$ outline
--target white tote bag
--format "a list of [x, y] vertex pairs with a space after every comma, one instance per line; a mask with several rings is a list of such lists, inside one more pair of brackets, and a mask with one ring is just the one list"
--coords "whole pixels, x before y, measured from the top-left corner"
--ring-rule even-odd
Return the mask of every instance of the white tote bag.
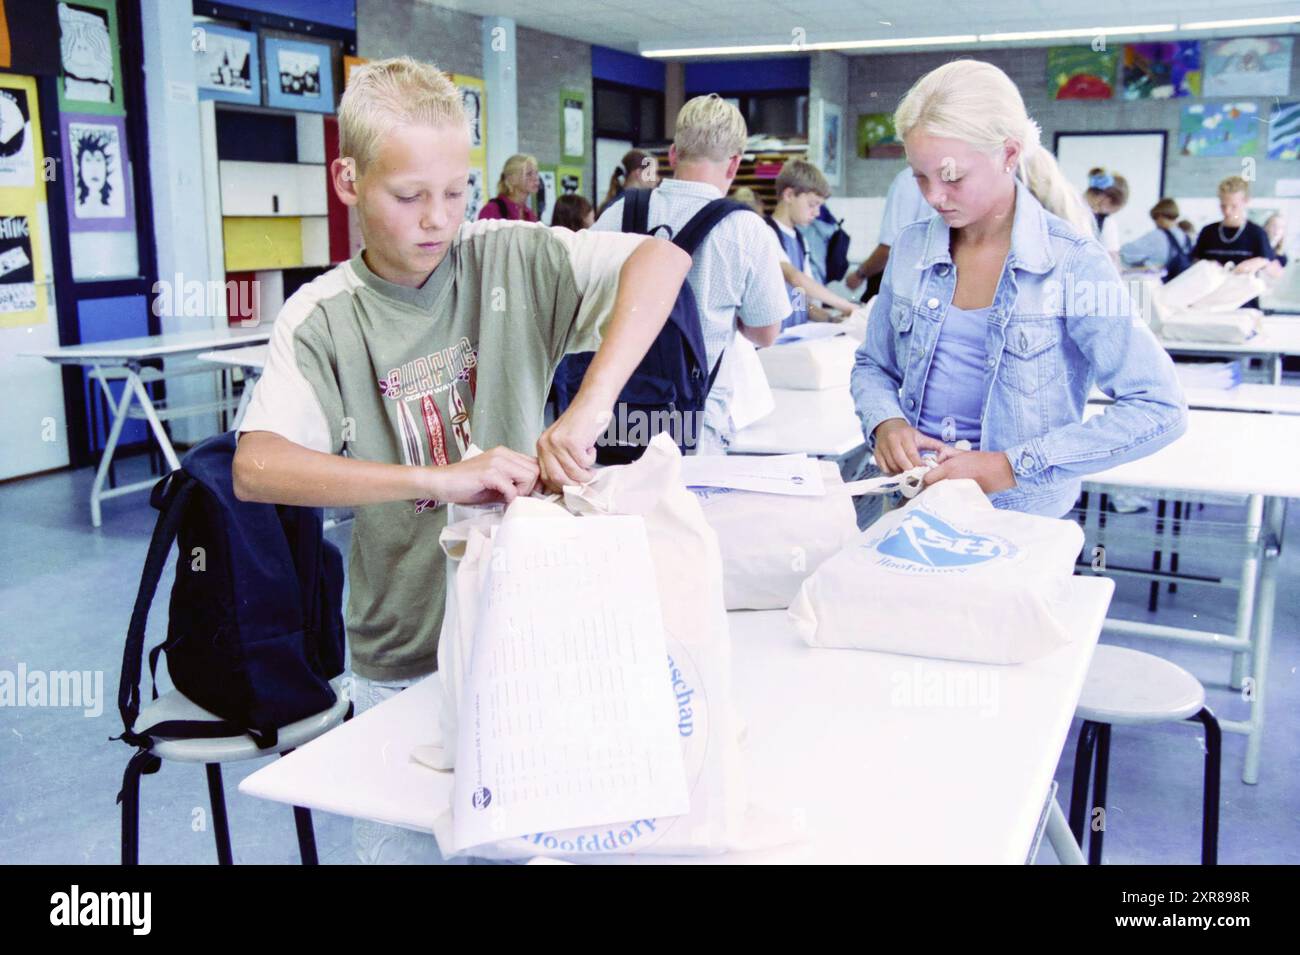
[[694, 488], [706, 519], [716, 533], [721, 549], [726, 610], [788, 609], [804, 580], [857, 534], [856, 516], [852, 498], [844, 486], [838, 468], [831, 462], [819, 462], [826, 492], [820, 496], [793, 496], [724, 488]]
[[[791, 841], [793, 829], [773, 826], [769, 818], [750, 807], [738, 738], [739, 724], [731, 705], [730, 641], [722, 595], [722, 570], [717, 539], [693, 494], [681, 483], [681, 454], [667, 435], [658, 435], [637, 463], [600, 470], [588, 486], [565, 488], [563, 511], [586, 520], [606, 515], [639, 515], [644, 522], [655, 573], [654, 585], [659, 597], [669, 659], [664, 671], [677, 702], [676, 717], [691, 807], [686, 815], [539, 833], [474, 847], [471, 854], [486, 858], [525, 858], [543, 855], [574, 857], [607, 854], [706, 854], [765, 847]], [[449, 557], [448, 600], [439, 650], [439, 672], [446, 704], [439, 716], [442, 740], [455, 740], [473, 642], [478, 592], [492, 554], [493, 537], [502, 517], [499, 509], [448, 526], [441, 538]], [[453, 844], [451, 805], [434, 826], [443, 851]], [[511, 507], [512, 520], [516, 510], [554, 513], [559, 505], [519, 499]], [[444, 744], [441, 763], [454, 766], [455, 754]]]
[[902, 508], [887, 513], [807, 578], [789, 612], [798, 632], [810, 646], [886, 651], [927, 657], [1004, 664], [1020, 663], [1037, 658], [1070, 641], [1059, 614], [1084, 536], [1077, 523], [994, 508], [973, 480], [945, 480], [929, 487]]

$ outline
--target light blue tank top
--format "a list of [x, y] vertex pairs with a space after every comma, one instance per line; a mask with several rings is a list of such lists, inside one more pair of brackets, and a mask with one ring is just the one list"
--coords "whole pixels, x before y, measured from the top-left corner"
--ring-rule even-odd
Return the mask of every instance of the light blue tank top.
[[986, 352], [985, 342], [987, 321], [992, 305], [968, 311], [949, 305], [936, 343], [922, 398], [918, 429], [925, 434], [949, 442], [966, 439], [977, 449], [980, 443]]

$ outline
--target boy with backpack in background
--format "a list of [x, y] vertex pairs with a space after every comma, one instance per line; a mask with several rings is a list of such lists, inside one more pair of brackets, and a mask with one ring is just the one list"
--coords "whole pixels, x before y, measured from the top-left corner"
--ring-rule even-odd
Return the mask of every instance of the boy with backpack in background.
[[851, 314], [855, 304], [832, 292], [814, 278], [811, 258], [800, 230], [816, 220], [831, 190], [822, 172], [813, 164], [801, 159], [792, 159], [785, 163], [776, 180], [777, 206], [767, 220], [781, 247], [781, 272], [789, 292], [793, 312], [782, 327], [790, 327], [812, 321], [842, 321]]
[[[778, 249], [762, 219], [747, 209], [727, 214], [713, 226], [694, 253], [687, 279], [700, 315], [707, 374], [715, 376], [705, 409], [697, 452], [713, 453], [723, 449], [730, 427], [728, 404], [732, 385], [723, 355], [737, 332], [759, 348], [772, 344], [791, 309], [781, 278]], [[737, 173], [748, 137], [747, 126], [738, 109], [714, 94], [692, 98], [679, 111], [669, 158], [675, 174], [649, 194], [647, 227], [652, 234], [676, 237], [691, 219], [711, 202], [725, 197]], [[625, 196], [607, 207], [594, 226], [595, 231], [618, 232], [623, 230]]]
[[[376, 704], [435, 671], [447, 576], [438, 537], [446, 523], [447, 503], [509, 502], [543, 484], [553, 489], [590, 480], [596, 437], [605, 430], [615, 398], [663, 326], [691, 261], [670, 243], [641, 236], [607, 236], [490, 219], [463, 226], [470, 143], [460, 92], [436, 67], [404, 57], [373, 62], [354, 70], [339, 107], [341, 157], [331, 167], [332, 186], [343, 203], [358, 208], [365, 250], [299, 290], [284, 306], [275, 324], [266, 367], [242, 424], [233, 466], [235, 493], [243, 500], [314, 507], [345, 506], [356, 508], [349, 563], [347, 624], [357, 712]], [[363, 862], [437, 860], [433, 838], [358, 819], [353, 834]], [[575, 401], [543, 434], [543, 406], [554, 369], [566, 351], [596, 351]], [[464, 461], [471, 441], [485, 453]]]

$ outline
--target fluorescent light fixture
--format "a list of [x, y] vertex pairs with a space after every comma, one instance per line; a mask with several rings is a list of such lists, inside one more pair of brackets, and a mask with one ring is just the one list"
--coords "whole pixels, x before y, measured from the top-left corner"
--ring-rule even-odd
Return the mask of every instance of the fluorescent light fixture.
[[978, 42], [977, 35], [951, 35], [946, 36], [894, 38], [850, 41], [835, 41], [797, 44], [791, 43], [723, 46], [645, 50], [640, 53], [644, 57], [675, 58], [695, 56], [744, 55], [766, 53], [798, 53], [810, 51], [891, 48], [919, 46], [972, 44]]
[[1184, 23], [1181, 29], [1195, 30], [1261, 26], [1300, 23], [1300, 16], [1282, 16], [1278, 17], [1269, 17]]
[[1178, 27], [1174, 24], [1153, 24], [1145, 25], [1081, 28], [1054, 30], [1010, 32], [991, 34], [983, 34], [978, 37], [981, 42], [1000, 42], [1030, 40], [1102, 36], [1124, 34], [1173, 32]]

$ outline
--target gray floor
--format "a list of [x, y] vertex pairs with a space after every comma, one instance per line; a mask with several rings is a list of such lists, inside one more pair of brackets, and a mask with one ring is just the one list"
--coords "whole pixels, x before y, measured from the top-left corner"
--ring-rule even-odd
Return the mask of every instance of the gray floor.
[[[80, 709], [5, 708], [0, 726], [0, 863], [116, 863], [119, 858], [119, 815], [114, 802], [129, 749], [107, 740], [121, 731], [115, 700], [123, 641], [154, 516], [143, 494], [106, 502], [103, 528], [90, 528], [87, 498], [92, 473], [82, 470], [0, 485], [0, 670], [86, 670], [103, 673], [103, 714], [88, 718]], [[1289, 547], [1282, 557], [1263, 769], [1258, 786], [1240, 782], [1245, 739], [1225, 734], [1220, 859], [1224, 863], [1300, 863], [1300, 789], [1295, 784], [1296, 755], [1300, 752], [1300, 588], [1300, 508], [1290, 509]], [[1191, 725], [1115, 730], [1113, 734], [1106, 863], [1195, 863], [1199, 858], [1202, 753], [1201, 730]], [[142, 780], [140, 859], [146, 863], [215, 863], [204, 774], [195, 766], [169, 765]], [[226, 790], [236, 863], [297, 863], [293, 818], [287, 807], [238, 796], [236, 783], [265, 761], [226, 766]], [[1230, 629], [1234, 601], [1229, 591], [1184, 585], [1176, 595], [1164, 595], [1158, 614], [1146, 614], [1146, 583], [1120, 579], [1112, 614], [1133, 619]], [[1206, 683], [1212, 707], [1222, 716], [1242, 718], [1247, 705], [1227, 685], [1229, 655], [1160, 641], [1122, 641], [1108, 636], [1104, 639], [1156, 652], [1183, 665]], [[351, 863], [351, 821], [317, 812], [314, 824], [322, 863]], [[1183, 570], [1232, 574], [1233, 558], [1211, 547], [1185, 553]], [[163, 637], [170, 571], [149, 626], [150, 646]], [[1073, 730], [1056, 773], [1067, 804], [1074, 749]], [[1150, 559], [1150, 552], [1113, 546], [1110, 561]], [[145, 461], [125, 461], [119, 477], [143, 476]], [[1234, 511], [1209, 507], [1196, 520], [1233, 516]], [[347, 526], [330, 534], [346, 548]], [[1055, 862], [1045, 846], [1039, 863]]]

